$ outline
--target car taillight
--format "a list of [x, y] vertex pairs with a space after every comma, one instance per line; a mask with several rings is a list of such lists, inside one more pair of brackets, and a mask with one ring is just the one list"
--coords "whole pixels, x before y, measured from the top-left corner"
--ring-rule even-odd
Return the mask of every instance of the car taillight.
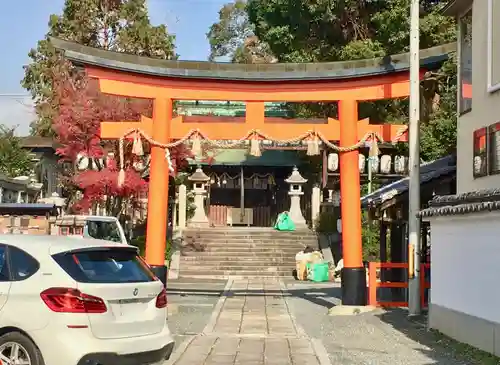
[[156, 299], [156, 307], [159, 308], [165, 308], [167, 305], [167, 294], [165, 288], [163, 288], [161, 292], [159, 294]]
[[91, 295], [85, 294], [76, 289], [70, 288], [49, 288], [40, 293], [41, 298], [50, 310], [61, 313], [104, 313], [108, 310], [103, 299]]

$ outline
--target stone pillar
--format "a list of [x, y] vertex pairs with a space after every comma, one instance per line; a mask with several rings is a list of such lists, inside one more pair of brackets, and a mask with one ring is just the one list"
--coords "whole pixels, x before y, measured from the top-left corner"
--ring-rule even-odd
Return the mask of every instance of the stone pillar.
[[300, 203], [300, 199], [303, 194], [302, 187], [308, 180], [302, 177], [296, 167], [294, 167], [292, 174], [284, 181], [290, 184], [289, 196], [291, 201], [290, 204], [290, 209], [289, 213], [292, 220], [297, 228], [306, 228], [307, 225], [302, 213]]
[[186, 224], [187, 202], [187, 190], [186, 185], [182, 184], [179, 186], [178, 197], [178, 227], [181, 231], [182, 230], [186, 228]]
[[312, 189], [311, 198], [311, 217], [313, 224], [314, 229], [315, 227], [317, 218], [318, 218], [320, 213], [321, 195], [321, 190], [318, 186], [314, 186]]
[[22, 203], [22, 191], [18, 191], [17, 196], [17, 203]]
[[207, 191], [206, 190], [206, 184], [210, 179], [202, 170], [199, 166], [196, 171], [188, 179], [193, 182], [193, 190], [195, 194], [194, 205], [195, 203], [195, 211], [194, 215], [190, 221], [188, 226], [197, 227], [209, 227], [209, 221], [205, 209], [205, 204], [204, 204]]
[[328, 197], [327, 201], [328, 203], [332, 203], [333, 201], [333, 196], [334, 190], [332, 189], [328, 189]]
[[175, 194], [174, 204], [172, 210], [172, 229], [176, 229], [177, 227], [177, 221], [178, 213], [177, 215], [178, 203], [178, 194]]

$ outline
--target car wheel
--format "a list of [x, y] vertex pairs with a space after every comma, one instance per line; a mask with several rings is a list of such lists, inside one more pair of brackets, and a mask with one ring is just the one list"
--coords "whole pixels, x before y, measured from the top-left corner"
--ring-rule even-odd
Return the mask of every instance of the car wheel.
[[19, 364], [26, 365], [44, 365], [43, 359], [40, 351], [32, 341], [26, 336], [19, 332], [11, 332], [0, 336], [0, 364], [5, 365], [15, 365]]

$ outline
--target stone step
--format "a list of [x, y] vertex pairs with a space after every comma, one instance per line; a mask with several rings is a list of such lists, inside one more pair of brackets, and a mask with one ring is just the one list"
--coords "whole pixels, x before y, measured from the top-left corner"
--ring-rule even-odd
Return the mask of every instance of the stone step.
[[317, 241], [319, 237], [313, 236], [294, 235], [278, 236], [271, 235], [261, 236], [257, 236], [249, 234], [233, 235], [223, 235], [211, 234], [205, 233], [207, 234], [193, 235], [183, 234], [184, 240], [198, 240], [200, 239], [218, 241], [218, 240], [231, 241], [251, 240], [254, 241], [285, 241], [292, 240]]
[[[224, 249], [257, 250], [265, 249], [267, 250], [271, 249], [278, 250], [296, 250], [297, 252], [303, 250], [307, 245], [300, 243], [291, 242], [287, 244], [270, 244], [248, 243], [209, 243], [211, 244], [203, 243], [187, 244], [185, 243], [179, 246], [181, 249], [190, 250], [195, 250], [220, 249]], [[317, 247], [317, 245], [310, 245], [313, 247]]]
[[214, 246], [202, 245], [204, 246], [186, 247], [180, 247], [181, 253], [188, 252], [218, 252], [222, 254], [225, 252], [236, 252], [266, 254], [271, 255], [277, 253], [296, 254], [304, 249], [304, 246], [281, 246], [283, 247], [267, 246]]
[[301, 230], [293, 232], [280, 232], [269, 228], [226, 227], [222, 228], [198, 229], [190, 229], [184, 232], [184, 241], [182, 245], [181, 252], [179, 273], [180, 277], [204, 278], [215, 278], [240, 277], [244, 278], [261, 277], [291, 277], [295, 266], [295, 255], [306, 246], [318, 247], [318, 241], [317, 236], [309, 230]]
[[277, 230], [272, 227], [265, 227], [243, 226], [236, 225], [232, 226], [202, 227], [204, 228], [189, 227], [185, 229], [185, 232], [207, 232], [230, 233], [250, 233], [254, 234], [265, 233], [269, 233], [284, 234], [297, 232], [308, 233], [313, 233], [315, 232], [307, 228], [301, 227], [298, 228], [294, 231], [281, 231]]
[[268, 277], [292, 277], [292, 271], [266, 272], [260, 270], [236, 270], [238, 271], [230, 270], [211, 270], [210, 273], [203, 273], [197, 270], [180, 270], [179, 276], [185, 278], [194, 278], [205, 279], [209, 278], [216, 279], [227, 279], [228, 277], [241, 278]]
[[247, 238], [294, 238], [298, 237], [303, 238], [317, 238], [316, 234], [311, 232], [302, 232], [298, 231], [294, 232], [232, 232], [223, 232], [215, 230], [211, 231], [201, 231], [195, 232], [185, 231], [183, 234], [184, 237], [213, 237], [218, 238], [225, 237], [240, 238], [238, 237]]
[[222, 254], [226, 252], [227, 253], [239, 253], [243, 255], [247, 254], [248, 255], [254, 253], [271, 255], [279, 253], [292, 254], [294, 255], [300, 251], [304, 247], [285, 247], [281, 248], [269, 247], [235, 247], [231, 246], [227, 247], [213, 247], [206, 246], [199, 248], [195, 248], [185, 247], [181, 248], [181, 253], [184, 254], [190, 252], [197, 253], [210, 252]]
[[209, 243], [248, 243], [271, 244], [288, 244], [297, 242], [304, 243], [313, 244], [317, 244], [319, 240], [315, 237], [311, 238], [299, 238], [295, 237], [283, 238], [268, 238], [264, 239], [258, 238], [244, 238], [240, 237], [236, 238], [230, 237], [226, 237], [216, 238], [212, 237], [200, 236], [201, 237], [184, 238], [183, 242], [188, 243], [186, 242]]
[[184, 263], [180, 268], [181, 273], [186, 270], [196, 270], [202, 273], [205, 272], [211, 273], [213, 270], [234, 271], [241, 271], [250, 270], [271, 272], [286, 271], [290, 272], [296, 268], [295, 263], [291, 264], [278, 264], [270, 265], [258, 263], [254, 264], [250, 264], [246, 263], [242, 264], [237, 262], [233, 263], [221, 264], [223, 263], [212, 262], [214, 263], [192, 264]]
[[218, 256], [210, 255], [198, 256], [195, 255], [191, 256], [181, 256], [180, 259], [182, 263], [188, 263], [223, 262], [240, 262], [250, 263], [252, 262], [273, 263], [292, 262], [289, 260], [295, 261], [295, 257], [290, 255], [291, 256], [250, 256], [246, 255], [238, 256]]

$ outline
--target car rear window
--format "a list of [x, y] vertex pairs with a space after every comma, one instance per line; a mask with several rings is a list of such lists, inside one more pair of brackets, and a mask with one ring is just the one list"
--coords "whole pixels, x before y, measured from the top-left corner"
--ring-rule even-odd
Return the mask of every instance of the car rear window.
[[75, 280], [82, 283], [123, 283], [148, 282], [157, 280], [147, 265], [138, 255], [135, 250], [129, 249], [114, 248], [112, 249], [87, 249], [60, 253], [52, 256], [57, 263]]
[[118, 226], [117, 222], [113, 221], [106, 221], [90, 220], [86, 220], [85, 234], [83, 235], [98, 239], [106, 240], [114, 242], [122, 242], [122, 240]]

